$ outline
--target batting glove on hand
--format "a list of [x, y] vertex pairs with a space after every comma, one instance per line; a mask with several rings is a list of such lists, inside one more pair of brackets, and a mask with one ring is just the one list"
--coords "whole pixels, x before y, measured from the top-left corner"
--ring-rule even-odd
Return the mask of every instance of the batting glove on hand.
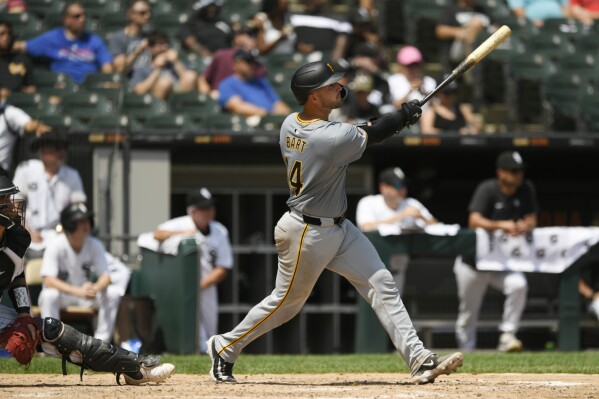
[[402, 104], [401, 109], [404, 113], [406, 122], [405, 127], [407, 127], [411, 125], [416, 124], [422, 115], [422, 110], [420, 106], [420, 102], [417, 100], [412, 100]]
[[15, 222], [9, 217], [1, 213], [0, 214], [0, 226], [8, 230], [9, 229], [15, 226]]

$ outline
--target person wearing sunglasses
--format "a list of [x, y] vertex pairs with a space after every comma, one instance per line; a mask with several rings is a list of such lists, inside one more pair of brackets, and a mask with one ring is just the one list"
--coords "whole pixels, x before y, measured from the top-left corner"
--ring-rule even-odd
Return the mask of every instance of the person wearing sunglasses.
[[123, 29], [115, 32], [110, 36], [109, 43], [109, 48], [114, 57], [113, 64], [116, 72], [124, 72], [128, 74], [137, 66], [149, 63], [151, 56], [147, 50], [148, 44], [146, 36], [149, 27], [152, 14], [149, 3], [144, 0], [132, 0], [129, 4], [126, 12], [128, 23]]

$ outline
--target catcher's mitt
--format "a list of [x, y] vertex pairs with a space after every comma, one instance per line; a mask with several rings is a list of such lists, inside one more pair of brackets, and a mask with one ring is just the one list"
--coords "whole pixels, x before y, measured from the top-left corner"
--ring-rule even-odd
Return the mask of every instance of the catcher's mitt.
[[[31, 361], [39, 341], [39, 327], [35, 320], [32, 317], [26, 316], [17, 318], [14, 322], [0, 331], [0, 343], [4, 348], [6, 350], [11, 353], [18, 362], [23, 365], [28, 365]], [[33, 337], [28, 325], [33, 325], [36, 332]]]

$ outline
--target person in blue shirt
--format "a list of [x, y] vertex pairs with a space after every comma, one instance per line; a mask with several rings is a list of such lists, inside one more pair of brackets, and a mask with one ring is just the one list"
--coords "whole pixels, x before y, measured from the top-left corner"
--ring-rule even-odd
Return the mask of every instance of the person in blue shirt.
[[513, 14], [519, 17], [524, 17], [532, 21], [535, 26], [542, 27], [546, 19], [565, 18], [570, 16], [569, 0], [508, 0], [507, 3]]
[[241, 49], [235, 53], [233, 66], [234, 74], [220, 82], [218, 89], [219, 93], [218, 100], [222, 108], [236, 114], [244, 116], [263, 116], [269, 114], [282, 115], [286, 115], [291, 112], [289, 106], [284, 102], [280, 98], [265, 76], [255, 77], [255, 70], [259, 63], [252, 53]]
[[113, 73], [112, 62], [113, 58], [110, 52], [100, 37], [85, 31], [86, 14], [83, 4], [77, 1], [66, 3], [62, 13], [64, 27], [51, 30], [32, 39], [15, 43], [15, 48], [26, 52], [31, 56], [48, 58], [50, 62], [50, 71], [69, 74], [75, 82], [82, 83], [86, 76], [91, 73], [98, 72]]

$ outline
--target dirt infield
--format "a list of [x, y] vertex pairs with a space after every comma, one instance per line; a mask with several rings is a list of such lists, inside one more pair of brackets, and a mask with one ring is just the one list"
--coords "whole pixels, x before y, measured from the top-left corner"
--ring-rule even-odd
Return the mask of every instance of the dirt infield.
[[293, 375], [238, 375], [239, 384], [216, 384], [205, 375], [175, 375], [162, 385], [134, 386], [117, 386], [114, 382], [114, 376], [103, 374], [85, 375], [82, 383], [77, 375], [2, 375], [0, 386], [0, 398], [90, 398], [94, 399], [137, 398], [277, 398], [426, 398], [549, 398], [568, 398], [587, 399], [599, 397], [599, 375], [545, 374], [458, 374], [451, 376], [440, 376], [435, 384], [420, 386], [401, 385], [408, 376], [404, 374], [353, 374]]

